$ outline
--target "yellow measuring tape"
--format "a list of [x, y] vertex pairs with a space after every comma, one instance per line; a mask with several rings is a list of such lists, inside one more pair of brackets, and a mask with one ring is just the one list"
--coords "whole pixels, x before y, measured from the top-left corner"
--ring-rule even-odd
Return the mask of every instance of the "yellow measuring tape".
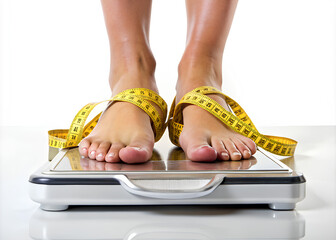
[[[289, 138], [265, 135], [259, 133], [249, 117], [240, 105], [232, 99], [219, 91], [216, 88], [204, 86], [195, 89], [185, 95], [175, 107], [175, 98], [170, 110], [168, 119], [169, 137], [173, 144], [179, 147], [179, 137], [183, 129], [182, 106], [183, 103], [194, 104], [204, 109], [213, 115], [233, 130], [251, 139], [260, 147], [274, 154], [285, 156], [293, 156], [297, 143], [296, 141]], [[61, 129], [51, 130], [48, 132], [49, 138], [49, 147], [62, 148], [76, 147], [82, 139], [89, 135], [96, 125], [102, 113], [100, 113], [92, 119], [88, 124], [84, 125], [92, 109], [101, 103], [108, 101], [112, 104], [113, 102], [122, 101], [131, 103], [137, 106], [146, 112], [150, 117], [154, 126], [155, 138], [157, 142], [162, 136], [165, 130], [167, 124], [165, 121], [167, 114], [167, 103], [157, 94], [151, 90], [143, 88], [133, 88], [121, 92], [114, 97], [110, 99], [85, 105], [76, 115], [71, 124], [70, 129]], [[233, 114], [225, 109], [215, 101], [205, 94], [219, 94], [224, 97], [227, 103], [233, 111]], [[159, 106], [163, 113], [162, 120], [158, 112], [155, 108], [149, 101], [153, 102]]]
[[[165, 122], [167, 114], [167, 104], [160, 96], [153, 91], [145, 88], [133, 88], [121, 92], [112, 98], [110, 99], [94, 103], [90, 103], [84, 106], [76, 115], [69, 129], [57, 129], [48, 131], [49, 139], [49, 147], [62, 148], [76, 147], [82, 139], [89, 135], [89, 134], [97, 124], [102, 112], [93, 118], [90, 122], [85, 125], [85, 123], [92, 109], [101, 103], [108, 101], [112, 104], [113, 102], [122, 101], [131, 103], [137, 106], [147, 113], [151, 119], [154, 125], [155, 141], [158, 141], [162, 136], [165, 130], [167, 123]], [[153, 102], [159, 106], [163, 113], [163, 117], [162, 120], [159, 113], [149, 101]]]
[[[195, 89], [184, 95], [180, 102], [175, 106], [175, 98], [170, 110], [168, 119], [169, 137], [173, 144], [179, 147], [179, 137], [183, 129], [182, 106], [184, 103], [197, 105], [213, 115], [226, 125], [236, 132], [237, 132], [244, 136], [249, 138], [255, 142], [257, 146], [262, 148], [272, 153], [283, 156], [293, 156], [297, 143], [295, 140], [289, 138], [265, 135], [259, 133], [249, 117], [240, 105], [232, 99], [213, 87], [204, 86]], [[229, 112], [214, 100], [205, 95], [208, 94], [218, 94], [224, 97], [227, 103], [234, 113]]]

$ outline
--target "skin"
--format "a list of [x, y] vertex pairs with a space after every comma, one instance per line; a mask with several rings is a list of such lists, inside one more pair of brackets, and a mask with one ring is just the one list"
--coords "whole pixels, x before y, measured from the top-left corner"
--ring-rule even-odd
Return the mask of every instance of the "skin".
[[[102, 4], [110, 46], [111, 61], [109, 82], [113, 96], [122, 91], [129, 88], [142, 87], [148, 88], [158, 93], [154, 75], [156, 63], [149, 45], [149, 30], [151, 7], [151, 0], [102, 0]], [[178, 68], [179, 77], [176, 86], [176, 101], [178, 102], [186, 93], [199, 86], [213, 86], [220, 90], [222, 86], [222, 56], [238, 0], [186, 0], [187, 18], [187, 32], [186, 47]], [[106, 110], [94, 130], [79, 144], [79, 150], [82, 155], [98, 161], [135, 163], [147, 161], [151, 157], [154, 143], [154, 136], [149, 117], [139, 108], [129, 103], [121, 102], [116, 102]], [[193, 105], [186, 105], [183, 109], [183, 119], [184, 127], [179, 140], [182, 148], [190, 160], [195, 161], [234, 160], [249, 159], [256, 151], [256, 146], [252, 140], [234, 132], [205, 110]], [[207, 95], [219, 103], [228, 110], [225, 100], [217, 95]], [[159, 108], [154, 105], [160, 113]]]

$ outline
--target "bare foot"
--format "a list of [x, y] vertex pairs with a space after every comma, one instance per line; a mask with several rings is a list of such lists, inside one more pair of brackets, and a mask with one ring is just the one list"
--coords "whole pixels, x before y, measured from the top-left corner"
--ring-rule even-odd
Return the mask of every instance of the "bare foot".
[[[184, 127], [179, 139], [179, 143], [189, 159], [195, 161], [213, 161], [217, 159], [224, 160], [234, 160], [249, 159], [256, 151], [256, 146], [254, 142], [248, 138], [241, 135], [235, 132], [225, 125], [215, 117], [200, 107], [193, 105], [187, 105], [182, 110]], [[203, 57], [201, 64], [196, 61], [185, 61], [179, 64], [179, 78], [176, 87], [177, 92], [176, 103], [187, 93], [197, 87], [204, 86], [212, 86], [220, 90], [221, 88], [221, 81], [220, 70], [217, 71], [216, 66], [210, 62], [206, 62]], [[228, 111], [229, 109], [224, 99], [217, 95], [206, 95], [215, 100]]]
[[[124, 90], [132, 88], [148, 88], [158, 93], [154, 77], [155, 67], [156, 63], [149, 44], [149, 27], [151, 11], [151, 1], [106, 1], [102, 1], [102, 5], [107, 32], [109, 40], [110, 52], [110, 84], [113, 96]], [[144, 162], [150, 159], [153, 150], [154, 140], [154, 133], [151, 124], [150, 117], [140, 108], [130, 103], [124, 102], [116, 102], [105, 111], [97, 125], [90, 135], [83, 140], [80, 144], [80, 150], [81, 154], [100, 161], [117, 162], [121, 160], [127, 163], [131, 163]], [[160, 108], [153, 103], [152, 105], [157, 108], [158, 112], [161, 112]]]
[[[122, 161], [128, 163], [138, 163], [147, 161], [151, 158], [154, 144], [154, 133], [151, 124], [151, 119], [142, 109], [128, 102], [115, 102], [104, 111], [97, 125], [87, 137], [83, 139], [79, 145], [79, 150], [81, 155], [98, 161], [115, 162]], [[140, 72], [131, 72], [120, 76], [119, 82], [112, 87], [113, 96], [126, 89], [142, 87], [158, 92], [155, 83], [154, 78]], [[151, 103], [161, 115], [163, 113], [156, 104]]]

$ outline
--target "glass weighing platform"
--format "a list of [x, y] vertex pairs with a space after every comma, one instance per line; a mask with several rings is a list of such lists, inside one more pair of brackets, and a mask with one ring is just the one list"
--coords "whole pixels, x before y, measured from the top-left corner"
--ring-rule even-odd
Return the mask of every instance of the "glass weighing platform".
[[291, 169], [280, 161], [274, 158], [268, 153], [260, 150], [248, 160], [235, 161], [193, 162], [187, 159], [181, 148], [174, 147], [170, 144], [160, 141], [159, 146], [154, 149], [152, 158], [148, 162], [140, 164], [110, 163], [93, 160], [81, 157], [77, 148], [60, 150], [52, 149], [58, 153], [48, 162], [30, 176], [30, 198], [41, 205], [41, 209], [51, 211], [58, 211], [65, 210], [71, 205], [194, 205], [217, 204], [266, 204], [273, 210], [291, 210], [295, 208], [296, 203], [304, 199], [305, 195], [305, 179], [303, 175]]

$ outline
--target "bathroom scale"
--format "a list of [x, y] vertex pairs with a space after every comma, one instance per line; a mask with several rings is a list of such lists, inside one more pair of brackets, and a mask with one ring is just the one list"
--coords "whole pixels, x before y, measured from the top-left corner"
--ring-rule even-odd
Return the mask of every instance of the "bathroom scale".
[[193, 205], [254, 204], [266, 204], [273, 210], [293, 210], [297, 203], [305, 198], [305, 179], [303, 174], [295, 171], [260, 148], [250, 159], [235, 161], [196, 162], [187, 159], [182, 149], [174, 146], [167, 139], [160, 140], [154, 149], [152, 158], [148, 162], [139, 164], [113, 163], [101, 162], [82, 157], [79, 153], [78, 147], [60, 150], [52, 148], [51, 162], [47, 162], [30, 176], [30, 188], [29, 193], [32, 200], [40, 204], [41, 209], [51, 211], [58, 211], [65, 210], [72, 205]]

